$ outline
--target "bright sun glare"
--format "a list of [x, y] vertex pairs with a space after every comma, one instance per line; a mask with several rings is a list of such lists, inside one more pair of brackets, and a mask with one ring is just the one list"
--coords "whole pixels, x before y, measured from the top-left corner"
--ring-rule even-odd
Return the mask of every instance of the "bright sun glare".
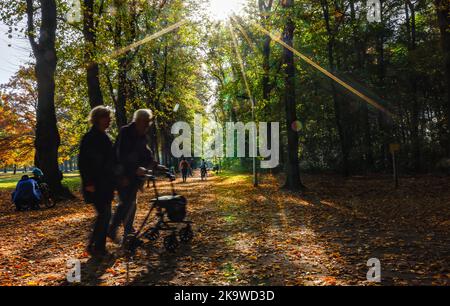
[[227, 19], [234, 13], [238, 14], [242, 11], [245, 0], [209, 0], [209, 14], [211, 18], [218, 21], [222, 21]]

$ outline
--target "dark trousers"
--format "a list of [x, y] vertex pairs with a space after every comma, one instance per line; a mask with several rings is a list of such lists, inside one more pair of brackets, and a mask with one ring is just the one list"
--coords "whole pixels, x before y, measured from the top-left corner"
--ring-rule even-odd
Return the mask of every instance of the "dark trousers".
[[40, 201], [36, 199], [20, 199], [15, 202], [16, 208], [18, 210], [36, 209], [39, 208]]
[[108, 199], [104, 198], [105, 199], [96, 199], [94, 202], [94, 206], [97, 212], [97, 216], [89, 243], [90, 246], [94, 246], [98, 251], [104, 251], [106, 248], [106, 241], [108, 228], [111, 217], [111, 205], [112, 201]]
[[115, 237], [119, 226], [122, 224], [124, 225], [124, 237], [134, 233], [134, 226], [133, 228], [137, 207], [137, 197], [138, 187], [133, 186], [131, 187], [123, 188], [119, 188], [119, 199], [120, 201], [110, 227], [110, 235]]
[[186, 182], [187, 181], [188, 173], [188, 169], [182, 169], [182, 176], [183, 182]]

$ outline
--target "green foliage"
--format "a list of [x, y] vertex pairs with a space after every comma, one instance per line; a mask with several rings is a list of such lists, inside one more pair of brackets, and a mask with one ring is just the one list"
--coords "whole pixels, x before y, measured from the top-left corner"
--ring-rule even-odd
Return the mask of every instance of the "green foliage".
[[[431, 0], [414, 2], [414, 20], [409, 7], [407, 20], [405, 1], [396, 0], [384, 3], [381, 23], [368, 23], [364, 10], [353, 1], [318, 1], [296, 0], [293, 10], [285, 10], [276, 2], [264, 13], [257, 4], [270, 2], [249, 0], [245, 17], [232, 22], [238, 45], [235, 51], [228, 25], [208, 20], [200, 6], [203, 0], [143, 1], [138, 0], [128, 1], [114, 0], [94, 1], [95, 45], [85, 43], [82, 23], [70, 23], [64, 21], [68, 8], [68, 1], [58, 0], [58, 8], [56, 102], [58, 125], [61, 135], [60, 162], [76, 155], [80, 136], [88, 130], [87, 116], [90, 110], [86, 80], [86, 53], [100, 66], [100, 82], [105, 104], [120, 114], [122, 99], [127, 120], [137, 108], [151, 108], [158, 118], [152, 141], [157, 143], [154, 148], [163, 161], [169, 162], [172, 123], [179, 121], [192, 122], [194, 114], [212, 112], [211, 116], [222, 123], [229, 121], [250, 121], [252, 117], [250, 98], [245, 87], [238, 54], [242, 57], [245, 73], [251, 93], [256, 103], [256, 120], [263, 122], [281, 122], [281, 151], [285, 156], [286, 131], [290, 124], [285, 122], [283, 101], [284, 79], [282, 60], [284, 48], [272, 40], [267, 59], [263, 53], [266, 37], [254, 23], [258, 24], [281, 37], [287, 16], [292, 16], [296, 26], [294, 48], [331, 72], [349, 84], [378, 102], [396, 116], [390, 118], [338, 85], [300, 59], [296, 63], [297, 116], [301, 122], [299, 155], [304, 169], [340, 169], [343, 161], [343, 150], [348, 149], [349, 164], [354, 172], [389, 169], [388, 143], [395, 142], [402, 143], [401, 164], [406, 169], [416, 168], [418, 162], [425, 170], [431, 170], [444, 153], [449, 137], [446, 128], [446, 92], [444, 62], [445, 55], [439, 46], [440, 34], [436, 21], [436, 8]], [[1, 18], [12, 32], [19, 32], [26, 38], [24, 1], [2, 1], [0, 5]], [[113, 56], [118, 51], [183, 19], [190, 19], [189, 23], [172, 32], [126, 52]], [[230, 167], [248, 167], [246, 161], [231, 160], [223, 162]], [[342, 130], [338, 130], [337, 119], [339, 106], [344, 117]], [[39, 16], [35, 16], [35, 27], [39, 29]], [[118, 128], [115, 124], [111, 134], [115, 137]], [[328, 21], [323, 10], [328, 7]], [[420, 157], [414, 152], [418, 144]]]

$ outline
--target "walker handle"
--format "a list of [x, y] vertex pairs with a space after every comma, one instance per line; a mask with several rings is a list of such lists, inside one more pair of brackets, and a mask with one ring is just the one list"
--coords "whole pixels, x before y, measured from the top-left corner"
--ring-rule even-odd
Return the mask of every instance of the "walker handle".
[[167, 172], [166, 175], [167, 178], [172, 182], [176, 181], [176, 179], [175, 175], [171, 174], [173, 173]]
[[147, 174], [143, 177], [149, 181], [156, 181], [156, 177], [153, 175]]

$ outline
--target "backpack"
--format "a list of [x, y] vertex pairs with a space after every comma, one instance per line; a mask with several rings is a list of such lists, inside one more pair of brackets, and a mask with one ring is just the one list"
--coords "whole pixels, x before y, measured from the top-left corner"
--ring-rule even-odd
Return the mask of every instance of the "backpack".
[[181, 163], [181, 167], [184, 171], [185, 170], [189, 168], [189, 163], [186, 161], [182, 161]]

